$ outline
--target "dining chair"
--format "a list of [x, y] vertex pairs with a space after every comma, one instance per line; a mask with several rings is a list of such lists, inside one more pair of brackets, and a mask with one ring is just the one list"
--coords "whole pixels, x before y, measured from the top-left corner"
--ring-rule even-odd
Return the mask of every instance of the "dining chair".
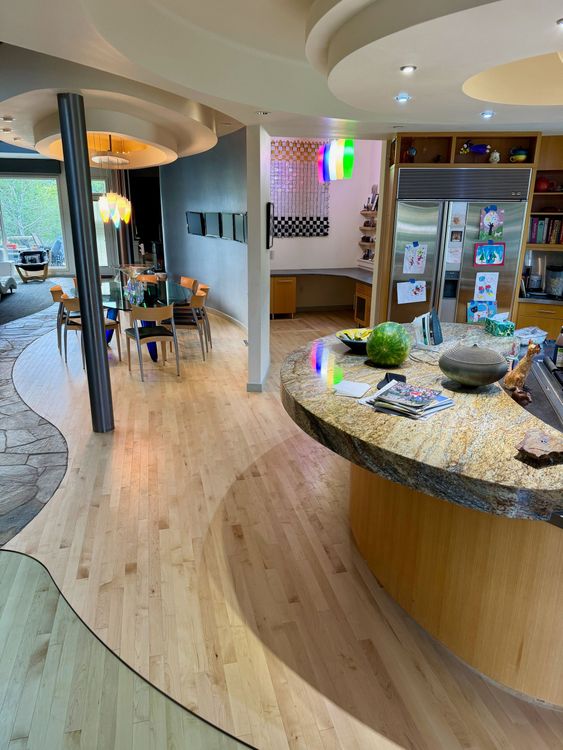
[[62, 287], [59, 285], [53, 285], [49, 290], [54, 303], [58, 303], [59, 307], [58, 307], [56, 323], [57, 342], [59, 353], [61, 352], [62, 338], [62, 327], [65, 310], [62, 299], [64, 293]]
[[184, 276], [180, 276], [180, 284], [181, 286], [191, 290], [194, 294], [197, 291], [199, 282], [195, 279], [190, 277]]
[[[180, 376], [179, 357], [179, 351], [173, 309], [173, 304], [170, 305], [150, 308], [131, 306], [130, 316], [133, 326], [125, 330], [127, 349], [128, 367], [131, 372], [131, 360], [130, 343], [132, 339], [136, 343], [142, 382], [144, 382], [144, 375], [141, 345], [160, 342], [164, 365], [166, 361], [166, 342], [171, 341], [174, 346], [177, 376]], [[139, 326], [139, 320], [153, 323], [154, 325], [145, 327]]]
[[199, 284], [196, 292], [205, 294], [205, 298], [203, 301], [203, 307], [201, 308], [201, 312], [204, 324], [204, 329], [206, 337], [208, 343], [208, 347], [212, 348], [212, 340], [210, 323], [209, 318], [207, 312], [207, 300], [210, 290], [210, 286], [206, 284]]
[[[64, 310], [64, 317], [63, 321], [64, 331], [64, 353], [65, 363], [67, 363], [67, 335], [69, 329], [82, 333], [82, 321], [80, 315], [80, 302], [78, 297], [73, 297], [63, 294], [61, 300]], [[121, 330], [119, 315], [115, 320], [104, 318], [104, 327], [106, 331], [110, 330], [114, 332], [117, 343], [119, 362], [122, 358], [121, 351], [121, 342], [120, 338]], [[85, 364], [83, 337], [81, 335], [81, 341], [83, 368]]]
[[148, 283], [158, 283], [158, 277], [154, 274], [138, 274], [140, 275], [136, 276], [134, 280], [139, 282]]
[[205, 306], [206, 294], [203, 293], [199, 292], [193, 294], [186, 308], [187, 311], [191, 313], [192, 319], [199, 336], [203, 359], [205, 362], [205, 349], [208, 349], [208, 342], [204, 316], [205, 314]]

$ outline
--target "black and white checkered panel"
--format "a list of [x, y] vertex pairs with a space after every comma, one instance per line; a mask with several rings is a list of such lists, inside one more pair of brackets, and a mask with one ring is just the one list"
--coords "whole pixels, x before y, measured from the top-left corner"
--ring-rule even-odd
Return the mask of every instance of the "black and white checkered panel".
[[329, 236], [329, 221], [328, 217], [279, 217], [274, 217], [273, 235], [278, 238], [289, 237], [306, 237]]

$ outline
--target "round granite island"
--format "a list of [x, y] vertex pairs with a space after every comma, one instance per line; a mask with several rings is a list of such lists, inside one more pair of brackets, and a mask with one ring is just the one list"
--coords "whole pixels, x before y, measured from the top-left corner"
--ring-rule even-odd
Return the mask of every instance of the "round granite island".
[[353, 354], [334, 337], [325, 337], [288, 355], [281, 369], [281, 396], [286, 411], [307, 434], [351, 462], [350, 491], [350, 524], [356, 544], [380, 584], [423, 627], [467, 663], [490, 678], [529, 697], [563, 707], [563, 530], [546, 522], [553, 512], [563, 508], [563, 466], [557, 465], [538, 468], [520, 460], [516, 447], [528, 430], [538, 428], [557, 437], [559, 433], [524, 410], [496, 384], [471, 391], [458, 389], [439, 371], [439, 355], [457, 343], [483, 345], [507, 353], [513, 340], [491, 337], [479, 326], [444, 324], [444, 344], [426, 349], [413, 348], [407, 361], [396, 371], [406, 376], [408, 383], [443, 389], [455, 405], [422, 421], [380, 413], [350, 398], [335, 395], [326, 374], [340, 368], [345, 379], [377, 385], [387, 370], [366, 365], [366, 357]]

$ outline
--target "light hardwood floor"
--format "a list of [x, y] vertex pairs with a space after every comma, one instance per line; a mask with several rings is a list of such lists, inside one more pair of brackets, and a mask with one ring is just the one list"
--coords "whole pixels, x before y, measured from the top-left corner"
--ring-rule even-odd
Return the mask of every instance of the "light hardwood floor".
[[278, 366], [285, 352], [349, 323], [340, 316], [310, 315], [272, 322], [272, 366], [269, 386], [264, 394], [246, 394], [244, 332], [223, 319], [213, 316], [214, 349], [205, 363], [201, 361], [194, 332], [181, 332], [182, 375], [176, 379], [173, 366], [147, 364], [144, 384], [113, 357], [111, 367], [117, 430], [108, 436], [91, 434], [87, 397], [78, 344], [73, 342], [67, 370], [57, 352], [53, 333], [29, 346], [15, 366], [16, 385], [29, 404], [61, 429], [69, 443], [69, 470], [59, 490], [43, 511], [7, 546], [32, 554], [45, 563], [73, 606], [105, 643], [142, 674], [186, 706], [262, 750], [289, 748], [308, 750], [385, 750], [398, 747], [413, 750], [539, 750], [563, 747], [563, 713], [533, 705], [485, 682], [434, 642], [387, 597], [356, 551], [348, 528], [348, 464], [303, 434], [284, 412], [278, 397]]
[[188, 747], [194, 750], [243, 750], [246, 746], [220, 732], [183, 709], [131, 671], [85, 627], [60, 595], [46, 570], [33, 558], [5, 550], [0, 553], [0, 749], [10, 750], [163, 750]]

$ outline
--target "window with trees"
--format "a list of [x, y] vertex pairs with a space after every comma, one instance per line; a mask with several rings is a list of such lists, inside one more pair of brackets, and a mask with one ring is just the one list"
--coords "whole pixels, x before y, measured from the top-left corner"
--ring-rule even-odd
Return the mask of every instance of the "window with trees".
[[50, 265], [59, 268], [66, 268], [67, 264], [62, 227], [58, 179], [54, 177], [16, 177], [0, 177], [0, 247], [4, 250], [8, 260], [17, 261], [22, 250], [38, 248], [50, 250]]

